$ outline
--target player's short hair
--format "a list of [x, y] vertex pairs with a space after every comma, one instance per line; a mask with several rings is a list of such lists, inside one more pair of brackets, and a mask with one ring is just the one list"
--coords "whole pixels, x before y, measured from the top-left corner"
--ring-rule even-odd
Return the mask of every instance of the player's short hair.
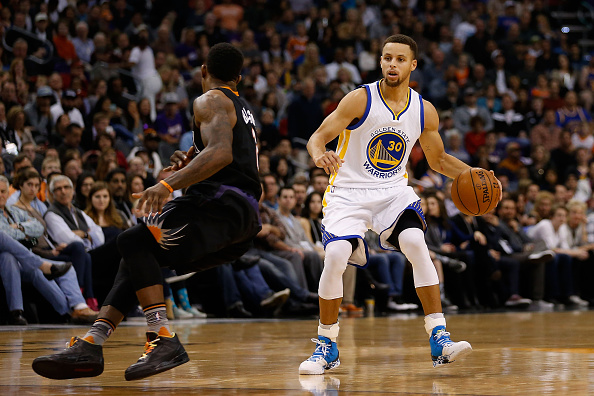
[[403, 44], [408, 45], [413, 53], [413, 59], [417, 59], [418, 46], [414, 39], [406, 35], [400, 34], [396, 34], [386, 38], [382, 46], [382, 52], [386, 44], [392, 43], [399, 43]]
[[229, 43], [218, 43], [211, 48], [208, 54], [206, 62], [208, 73], [215, 77], [215, 78], [225, 82], [237, 79], [240, 75], [243, 66], [244, 60], [243, 54], [239, 50]]

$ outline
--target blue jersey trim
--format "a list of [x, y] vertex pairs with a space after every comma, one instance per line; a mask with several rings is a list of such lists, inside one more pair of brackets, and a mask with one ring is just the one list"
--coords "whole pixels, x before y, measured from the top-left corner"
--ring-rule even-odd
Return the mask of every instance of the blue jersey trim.
[[349, 262], [349, 264], [359, 267], [364, 268], [368, 267], [369, 261], [369, 253], [367, 244], [364, 238], [358, 235], [337, 236], [326, 231], [323, 223], [321, 228], [322, 236], [322, 242], [325, 250], [328, 243], [338, 240], [360, 239], [363, 243], [365, 251], [366, 259], [366, 263], [363, 265], [353, 264]]
[[424, 114], [424, 108], [423, 99], [421, 95], [419, 95], [420, 105], [420, 122], [421, 128], [420, 132], [422, 133], [424, 130], [425, 125]]
[[371, 93], [370, 89], [368, 85], [363, 85], [358, 87], [358, 88], [363, 87], [366, 89], [367, 97], [367, 102], [365, 111], [363, 116], [355, 125], [347, 127], [346, 129], [349, 130], [353, 130], [361, 126], [365, 121], [370, 111], [371, 103], [372, 100]]

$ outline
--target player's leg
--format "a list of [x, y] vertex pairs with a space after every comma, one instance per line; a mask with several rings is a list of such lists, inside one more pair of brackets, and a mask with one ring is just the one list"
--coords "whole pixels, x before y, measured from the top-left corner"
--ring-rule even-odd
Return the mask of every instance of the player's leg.
[[335, 368], [340, 364], [338, 350], [336, 344], [339, 331], [338, 316], [343, 294], [343, 286], [342, 277], [354, 248], [359, 243], [356, 239], [352, 242], [348, 240], [335, 240], [327, 244], [323, 271], [320, 279], [319, 292], [320, 319], [318, 329], [318, 339], [311, 339], [317, 344], [315, 352], [310, 358], [301, 363], [299, 370], [299, 374], [323, 374], [325, 370]]
[[[165, 300], [163, 293], [163, 282], [160, 264], [156, 257], [159, 247], [153, 235], [145, 225], [141, 224], [127, 230], [118, 236], [118, 247], [129, 271], [130, 283], [146, 316], [147, 326], [145, 353], [132, 365], [125, 371], [125, 379], [130, 380], [141, 379], [173, 368], [189, 361], [189, 357], [179, 340], [176, 334], [171, 332], [167, 318]], [[169, 252], [172, 256], [176, 256], [177, 250]]]
[[129, 270], [122, 260], [113, 286], [102, 307], [95, 322], [83, 337], [73, 337], [65, 350], [55, 354], [39, 357], [34, 360], [32, 366], [36, 373], [47, 378], [56, 379], [66, 379], [84, 377], [92, 377], [100, 375], [103, 371], [104, 365], [102, 350], [102, 345], [113, 332], [124, 316], [121, 312], [128, 312], [136, 301], [133, 288], [130, 279]]
[[415, 210], [407, 209], [400, 217], [396, 226], [387, 241], [401, 250], [413, 266], [413, 274], [416, 290], [423, 307], [425, 315], [425, 329], [430, 337], [431, 353], [434, 366], [450, 363], [459, 358], [469, 353], [472, 349], [469, 343], [464, 341], [453, 343], [450, 338], [450, 334], [446, 330], [446, 322], [442, 311], [438, 276], [429, 254], [424, 237], [424, 225]]

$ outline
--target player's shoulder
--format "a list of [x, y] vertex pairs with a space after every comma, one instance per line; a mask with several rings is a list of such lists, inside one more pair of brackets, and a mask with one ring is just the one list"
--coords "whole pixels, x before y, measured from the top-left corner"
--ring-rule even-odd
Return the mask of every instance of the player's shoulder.
[[350, 92], [344, 96], [340, 102], [340, 107], [349, 109], [360, 108], [365, 108], [367, 104], [368, 98], [367, 90], [364, 86], [360, 86]]
[[194, 112], [199, 118], [208, 114], [221, 111], [228, 111], [235, 108], [233, 101], [229, 98], [221, 91], [217, 89], [211, 89], [195, 99], [193, 104]]

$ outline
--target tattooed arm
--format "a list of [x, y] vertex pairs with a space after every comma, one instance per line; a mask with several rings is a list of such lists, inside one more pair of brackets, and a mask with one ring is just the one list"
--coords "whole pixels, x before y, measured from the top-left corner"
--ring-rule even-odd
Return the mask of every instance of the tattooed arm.
[[[233, 158], [232, 152], [233, 130], [237, 119], [233, 102], [218, 90], [212, 90], [196, 99], [193, 106], [196, 124], [200, 126], [200, 131], [205, 148], [189, 162], [189, 164], [169, 177], [165, 181], [174, 190], [184, 188], [208, 178], [232, 162]], [[162, 183], [158, 183], [135, 197], [141, 197], [138, 206], [140, 211], [144, 205], [144, 214], [159, 212], [170, 193]]]

